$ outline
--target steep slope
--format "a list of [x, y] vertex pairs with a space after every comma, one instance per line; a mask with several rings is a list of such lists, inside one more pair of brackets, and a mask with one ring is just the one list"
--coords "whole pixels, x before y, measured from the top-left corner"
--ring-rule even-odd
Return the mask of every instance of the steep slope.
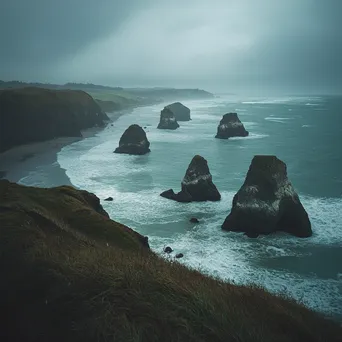
[[274, 296], [259, 288], [232, 285], [203, 275], [174, 262], [165, 261], [151, 252], [148, 248], [146, 239], [125, 226], [110, 220], [95, 195], [66, 186], [49, 189], [41, 189], [22, 186], [5, 181], [0, 181], [0, 316], [0, 341], [65, 341], [69, 342], [90, 341], [239, 341], [264, 342], [341, 341], [342, 328], [288, 299]]
[[0, 152], [4, 151], [12, 147], [23, 144], [47, 140], [63, 136], [81, 136], [81, 130], [96, 126], [103, 126], [108, 118], [91, 96], [83, 91], [69, 90], [53, 90], [32, 87], [32, 88], [7, 89], [0, 91]]

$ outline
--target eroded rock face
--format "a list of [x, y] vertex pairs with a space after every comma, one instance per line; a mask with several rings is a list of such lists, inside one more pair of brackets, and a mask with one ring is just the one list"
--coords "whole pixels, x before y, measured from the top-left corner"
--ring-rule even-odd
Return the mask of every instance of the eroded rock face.
[[173, 113], [170, 109], [166, 108], [165, 108], [161, 111], [160, 120], [160, 121], [157, 128], [160, 129], [169, 129], [174, 130], [178, 128], [179, 126], [179, 125]]
[[192, 160], [188, 168], [181, 184], [182, 190], [177, 194], [171, 189], [164, 192], [160, 195], [163, 197], [174, 200], [180, 202], [203, 201], [218, 201], [221, 199], [221, 195], [212, 181], [212, 176], [211, 176], [207, 162], [202, 156], [196, 155]]
[[312, 235], [311, 224], [308, 215], [301, 203], [297, 194], [287, 176], [286, 164], [280, 160], [275, 156], [260, 156], [254, 157], [250, 166], [244, 183], [233, 199], [232, 210], [222, 225], [222, 229], [230, 231], [245, 232], [247, 236], [255, 237], [260, 234], [269, 234], [278, 231], [284, 231], [289, 233], [298, 237], [308, 237]]
[[249, 135], [249, 132], [245, 130], [244, 126], [240, 120], [237, 115], [237, 113], [230, 113], [223, 115], [223, 116], [217, 129], [217, 133], [216, 138], [223, 139], [227, 139], [231, 137], [245, 137]]
[[150, 144], [148, 140], [145, 132], [141, 126], [134, 124], [127, 128], [120, 139], [119, 143], [119, 147], [113, 153], [122, 153], [136, 155], [142, 155], [150, 152], [150, 147], [149, 149]]
[[190, 115], [190, 109], [179, 102], [175, 102], [165, 107], [165, 108], [170, 110], [174, 115], [177, 121], [189, 121], [191, 120]]

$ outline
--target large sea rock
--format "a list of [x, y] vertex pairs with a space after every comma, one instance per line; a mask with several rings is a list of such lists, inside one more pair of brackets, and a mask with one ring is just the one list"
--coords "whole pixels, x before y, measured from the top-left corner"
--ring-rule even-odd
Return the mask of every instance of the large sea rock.
[[83, 91], [73, 90], [55, 90], [32, 87], [18, 88], [0, 90], [0, 153], [18, 145], [25, 144], [53, 139], [59, 137], [82, 137], [81, 130], [93, 127], [103, 127], [109, 119], [90, 95]]
[[174, 115], [177, 121], [189, 121], [191, 120], [190, 113], [190, 109], [179, 102], [176, 102], [166, 106], [165, 108], [169, 109]]
[[167, 129], [174, 130], [178, 128], [180, 126], [179, 125], [173, 113], [170, 109], [166, 108], [164, 108], [161, 112], [160, 117], [160, 121], [157, 128], [160, 129]]
[[287, 176], [287, 171], [286, 164], [275, 156], [268, 156], [258, 155], [253, 158], [244, 183], [233, 199], [231, 213], [227, 216], [221, 228], [229, 231], [244, 232], [251, 237], [255, 237], [261, 234], [269, 234], [278, 231], [282, 231], [287, 232], [298, 237], [308, 237], [312, 235], [311, 224], [308, 215], [300, 201], [298, 195], [294, 189]]
[[181, 183], [181, 191], [176, 194], [172, 189], [162, 192], [161, 196], [166, 198], [180, 202], [205, 201], [218, 201], [222, 198], [218, 190], [214, 184], [212, 180], [212, 176], [210, 173], [208, 165], [207, 160], [197, 154], [192, 160]]
[[249, 132], [245, 130], [244, 126], [238, 117], [237, 113], [228, 113], [222, 116], [224, 117], [221, 120], [217, 129], [217, 133], [216, 138], [223, 139], [227, 139], [231, 137], [245, 137], [249, 135]]
[[143, 128], [137, 124], [133, 124], [127, 128], [121, 137], [119, 142], [119, 146], [115, 149], [114, 153], [120, 153], [136, 155], [142, 155], [150, 152], [150, 143], [147, 138], [146, 134]]

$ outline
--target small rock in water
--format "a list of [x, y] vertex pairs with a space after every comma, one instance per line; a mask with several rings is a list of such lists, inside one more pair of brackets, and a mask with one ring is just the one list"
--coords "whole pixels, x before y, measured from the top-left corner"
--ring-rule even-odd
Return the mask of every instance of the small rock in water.
[[190, 219], [190, 222], [193, 223], [199, 223], [199, 220], [198, 219], [193, 217], [193, 218]]
[[184, 255], [182, 253], [178, 253], [178, 255], [177, 253], [175, 257], [178, 258], [182, 258]]
[[112, 123], [111, 126], [114, 126]]
[[111, 197], [109, 197], [104, 200], [106, 201], [113, 201], [113, 198]]
[[169, 254], [170, 253], [174, 252], [173, 251], [173, 249], [171, 247], [167, 246], [166, 248], [165, 246], [164, 252]]

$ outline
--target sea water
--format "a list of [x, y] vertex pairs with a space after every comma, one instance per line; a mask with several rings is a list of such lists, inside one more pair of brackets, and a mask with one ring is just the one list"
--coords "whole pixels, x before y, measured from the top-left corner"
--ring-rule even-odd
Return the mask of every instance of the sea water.
[[[184, 253], [184, 258], [179, 261], [205, 273], [241, 284], [256, 283], [274, 292], [286, 293], [314, 309], [342, 320], [342, 98], [334, 97], [302, 97], [254, 98], [220, 97], [211, 99], [182, 102], [191, 109], [192, 121], [180, 123], [180, 128], [174, 131], [158, 130], [159, 114], [165, 104], [138, 108], [118, 119], [113, 126], [109, 125], [95, 136], [64, 147], [58, 155], [58, 161], [74, 185], [95, 193], [102, 200], [109, 196], [114, 198], [113, 202], [102, 202], [105, 209], [113, 219], [125, 224], [148, 237], [151, 248], [161, 254], [165, 246], [170, 246], [178, 253]], [[253, 156], [259, 154], [275, 155], [287, 164], [288, 175], [310, 217], [313, 228], [313, 237], [301, 239], [282, 233], [250, 239], [242, 234], [222, 231], [220, 227], [230, 210], [233, 196], [241, 187]], [[215, 183], [222, 195], [221, 202], [189, 203], [178, 203], [159, 197], [162, 191], [172, 188], [179, 192], [181, 181], [192, 158], [196, 153], [206, 158]], [[113, 153], [124, 130], [133, 122], [145, 128], [152, 152], [143, 156], [132, 156]], [[229, 112], [236, 112], [250, 134], [248, 137], [225, 140], [214, 139], [221, 116]], [[191, 216], [200, 219], [200, 224], [189, 223]]]

